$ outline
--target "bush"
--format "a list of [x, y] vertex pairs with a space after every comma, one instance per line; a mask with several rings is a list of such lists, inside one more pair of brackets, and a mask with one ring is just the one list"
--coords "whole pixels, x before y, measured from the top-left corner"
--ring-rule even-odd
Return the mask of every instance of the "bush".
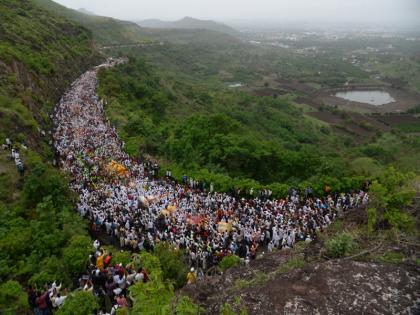
[[185, 296], [181, 296], [178, 301], [177, 303], [176, 310], [176, 314], [187, 315], [197, 315], [203, 312], [203, 309], [198, 306], [199, 305], [194, 304], [192, 300], [189, 297]]
[[132, 262], [132, 256], [130, 252], [128, 251], [119, 250], [112, 246], [106, 246], [105, 248], [108, 253], [112, 253], [112, 257], [111, 264], [113, 265], [122, 263], [121, 264], [124, 266]]
[[98, 299], [90, 292], [82, 291], [77, 291], [69, 296], [66, 300], [62, 307], [58, 310], [57, 315], [90, 315], [94, 313], [99, 307]]
[[415, 222], [414, 218], [408, 213], [404, 212], [394, 208], [390, 208], [392, 209], [389, 209], [385, 212], [384, 217], [393, 227], [401, 231], [411, 232], [415, 230]]
[[42, 266], [42, 270], [34, 274], [29, 280], [29, 284], [34, 286], [41, 287], [46, 283], [50, 283], [56, 281], [58, 285], [61, 282], [65, 286], [71, 285], [71, 281], [67, 272], [63, 268], [65, 265], [62, 259], [60, 259], [55, 256], [51, 256], [44, 259], [40, 262], [40, 266]]
[[6, 315], [22, 314], [26, 314], [29, 308], [27, 301], [27, 295], [23, 290], [20, 284], [16, 281], [10, 281], [3, 283], [0, 287], [0, 313]]
[[173, 282], [176, 288], [181, 288], [186, 282], [186, 276], [188, 272], [188, 268], [184, 261], [184, 255], [183, 251], [176, 249], [172, 246], [167, 243], [162, 243], [155, 247], [154, 253], [159, 259], [162, 270], [164, 280], [168, 280]]
[[23, 200], [26, 207], [32, 208], [43, 201], [45, 197], [50, 196], [54, 207], [59, 208], [67, 206], [71, 206], [71, 192], [68, 187], [67, 181], [63, 175], [55, 169], [49, 168], [41, 164], [37, 164], [32, 170], [32, 173], [26, 178], [24, 187], [23, 188]]
[[159, 258], [147, 252], [141, 252], [140, 257], [141, 262], [142, 266], [149, 274], [150, 278], [154, 281], [162, 281], [162, 276], [163, 278], [161, 265], [159, 259]]
[[80, 235], [75, 235], [70, 241], [69, 245], [64, 249], [63, 256], [67, 268], [71, 275], [76, 275], [84, 272], [86, 268], [87, 258], [94, 249], [91, 241], [88, 236]]
[[355, 246], [354, 240], [352, 235], [350, 233], [344, 232], [343, 232], [334, 237], [326, 242], [327, 255], [330, 257], [336, 258], [343, 257], [351, 253], [351, 252]]
[[230, 268], [237, 266], [239, 266], [241, 261], [239, 257], [235, 255], [231, 255], [229, 256], [225, 256], [221, 261], [219, 265], [220, 268], [223, 272]]

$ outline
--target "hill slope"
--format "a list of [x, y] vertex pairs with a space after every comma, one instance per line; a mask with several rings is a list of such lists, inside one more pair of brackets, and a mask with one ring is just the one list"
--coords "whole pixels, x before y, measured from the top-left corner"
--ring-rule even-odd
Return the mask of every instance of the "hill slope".
[[221, 32], [234, 36], [236, 36], [240, 33], [233, 28], [227, 25], [213, 21], [209, 20], [201, 20], [189, 17], [186, 17], [180, 20], [172, 22], [155, 19], [145, 20], [136, 22], [137, 24], [143, 27], [153, 28], [182, 29], [202, 29]]
[[147, 40], [142, 33], [142, 29], [136, 24], [131, 22], [118, 20], [113, 18], [90, 15], [74, 10], [65, 7], [50, 0], [34, 0], [39, 6], [54, 13], [54, 14], [63, 16], [82, 25], [92, 31], [95, 41], [102, 45], [115, 45], [142, 42]]
[[[37, 284], [40, 288], [48, 278], [58, 279], [68, 286], [75, 271], [63, 257], [64, 252], [68, 253], [89, 248], [91, 242], [87, 235], [86, 224], [74, 210], [74, 206], [66, 178], [50, 165], [54, 155], [49, 144], [48, 132], [40, 132], [51, 128], [49, 115], [54, 105], [73, 80], [88, 68], [100, 62], [101, 58], [95, 49], [91, 33], [84, 28], [40, 8], [32, 1], [10, 0], [0, 2], [0, 144], [4, 144], [6, 136], [12, 139], [15, 148], [20, 150], [20, 157], [25, 166], [25, 175], [19, 176], [14, 161], [9, 160], [10, 150], [0, 150], [0, 314], [28, 314], [27, 296], [19, 284]], [[11, 297], [14, 302], [5, 304], [5, 296]], [[83, 266], [84, 262], [78, 263], [72, 266]]]
[[22, 140], [29, 137], [29, 141], [33, 140], [32, 144], [36, 144], [34, 136], [37, 129], [49, 121], [47, 114], [52, 108], [64, 89], [84, 70], [99, 60], [99, 56], [95, 50], [90, 33], [85, 29], [61, 18], [53, 15], [39, 8], [31, 1], [1, 1], [0, 6], [0, 12], [2, 17], [0, 24], [0, 137], [4, 138], [9, 132]]

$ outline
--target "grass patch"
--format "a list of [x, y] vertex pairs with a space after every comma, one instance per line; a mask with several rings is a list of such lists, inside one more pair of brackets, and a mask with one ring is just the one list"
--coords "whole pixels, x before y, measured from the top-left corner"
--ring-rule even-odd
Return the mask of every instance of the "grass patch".
[[255, 286], [260, 286], [265, 284], [271, 279], [270, 275], [260, 271], [257, 271], [252, 279], [247, 280], [243, 279], [237, 279], [234, 284], [234, 288], [238, 289], [242, 289]]
[[248, 280], [239, 278], [238, 280], [237, 278], [234, 284], [234, 287], [237, 289], [243, 289], [251, 286], [253, 282], [253, 279]]
[[276, 271], [276, 274], [283, 274], [291, 271], [295, 269], [304, 267], [306, 264], [305, 260], [301, 257], [293, 257], [293, 258], [289, 260], [286, 264], [281, 265]]
[[380, 262], [396, 264], [399, 264], [403, 262], [405, 257], [404, 254], [396, 252], [388, 252], [383, 255], [378, 257], [378, 259]]

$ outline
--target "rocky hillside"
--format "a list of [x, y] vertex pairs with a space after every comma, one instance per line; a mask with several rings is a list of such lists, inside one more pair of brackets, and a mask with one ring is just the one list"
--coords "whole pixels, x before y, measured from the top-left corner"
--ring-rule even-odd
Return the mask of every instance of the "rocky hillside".
[[[181, 292], [189, 296], [206, 310], [205, 314], [285, 314], [289, 315], [326, 314], [419, 314], [420, 310], [420, 271], [418, 267], [418, 252], [415, 234], [410, 241], [397, 241], [384, 231], [378, 231], [369, 236], [364, 229], [367, 219], [365, 209], [356, 209], [348, 213], [344, 218], [337, 221], [316, 241], [309, 244], [299, 244], [292, 250], [283, 250], [270, 253], [262, 253], [258, 259], [250, 262], [249, 266], [243, 266], [229, 269], [223, 273], [207, 275], [204, 281], [193, 285], [187, 285]], [[344, 231], [352, 235], [357, 243], [354, 247], [353, 253], [345, 257], [335, 258], [328, 257], [327, 243], [337, 238]], [[415, 202], [406, 210], [411, 213], [418, 213], [419, 203]]]
[[[418, 286], [420, 279], [420, 272], [416, 266], [401, 266], [390, 264], [338, 260], [311, 264], [284, 274], [280, 273], [269, 279], [264, 272], [258, 270], [258, 264], [254, 264], [249, 268], [243, 268], [239, 271], [229, 272], [224, 276], [212, 281], [201, 283], [197, 287], [184, 289], [206, 308], [206, 314], [217, 314], [225, 304], [238, 312], [246, 310], [250, 314], [292, 314], [296, 315], [315, 314], [413, 314], [420, 309], [416, 302], [420, 297]], [[250, 272], [255, 272], [257, 267], [255, 275], [260, 280], [249, 280], [256, 278], [249, 277]]]

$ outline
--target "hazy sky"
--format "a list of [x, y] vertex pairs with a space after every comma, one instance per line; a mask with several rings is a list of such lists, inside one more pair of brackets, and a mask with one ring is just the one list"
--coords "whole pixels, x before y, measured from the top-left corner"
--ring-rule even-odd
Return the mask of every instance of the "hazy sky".
[[84, 8], [92, 11], [99, 15], [111, 16], [122, 19], [135, 20], [154, 18], [174, 20], [187, 16], [205, 19], [213, 19], [221, 21], [238, 20], [254, 20], [275, 22], [288, 21], [286, 22], [301, 21], [332, 22], [365, 22], [372, 21], [373, 23], [382, 22], [393, 24], [398, 23], [409, 24], [420, 21], [420, 0], [54, 0], [74, 9]]

